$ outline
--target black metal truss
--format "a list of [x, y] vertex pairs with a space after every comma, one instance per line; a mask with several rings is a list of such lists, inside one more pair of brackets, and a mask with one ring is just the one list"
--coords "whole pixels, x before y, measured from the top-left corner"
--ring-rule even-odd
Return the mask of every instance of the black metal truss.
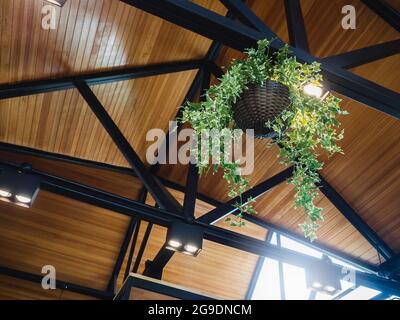
[[109, 283], [107, 287], [107, 291], [111, 292], [115, 292], [117, 287], [117, 280], [126, 254], [128, 249], [131, 238], [135, 231], [138, 226], [139, 219], [135, 218], [131, 218], [131, 220], [128, 226], [124, 239], [122, 243], [121, 248], [116, 261]]
[[[260, 196], [269, 191], [276, 186], [292, 176], [293, 168], [288, 168], [272, 177], [260, 183], [256, 186], [250, 189], [243, 193], [242, 198], [245, 199], [244, 202], [248, 201], [250, 199], [255, 199]], [[212, 210], [199, 218], [198, 220], [203, 223], [212, 224], [216, 223], [218, 220], [222, 219], [238, 209], [234, 206], [239, 200], [238, 196], [221, 205]]]
[[[186, 221], [180, 212], [181, 208], [160, 182], [145, 167], [89, 87], [92, 85], [201, 68], [220, 75], [222, 70], [209, 59], [139, 67], [127, 68], [71, 77], [23, 82], [15, 84], [0, 85], [0, 99], [4, 99], [65, 89], [77, 88], [132, 166], [135, 172], [152, 194], [163, 209], [153, 208], [135, 201], [116, 196], [94, 188], [36, 171], [42, 178], [42, 187], [52, 192], [137, 218], [167, 227], [174, 221]], [[217, 46], [224, 44], [240, 50], [255, 46], [257, 41], [263, 38], [276, 37], [267, 26], [261, 26], [261, 22], [241, 1], [221, 0], [243, 22], [251, 27], [238, 23], [188, 1], [166, 0], [161, 3], [155, 0], [121, 0], [214, 40]], [[328, 59], [321, 64], [328, 88], [400, 119], [400, 95], [335, 66]], [[206, 239], [252, 253], [271, 257], [297, 265], [306, 263], [311, 258], [286, 249], [265, 245], [262, 241], [212, 226], [201, 221], [193, 220], [193, 224], [204, 230]], [[304, 52], [304, 29], [299, 2], [287, 0], [287, 10], [291, 10], [289, 17], [289, 27], [301, 23], [303, 31], [303, 38], [297, 29], [292, 27], [292, 39], [303, 39], [294, 41], [298, 48], [290, 48], [299, 61], [309, 63], [318, 59]], [[382, 279], [374, 275], [359, 273], [358, 282], [382, 290], [391, 290], [399, 294], [398, 282]], [[369, 241], [373, 241], [389, 260], [393, 253], [384, 243], [379, 241], [366, 229], [364, 233]], [[32, 275], [5, 268], [1, 268], [4, 273], [34, 281], [39, 279]], [[365, 54], [355, 51], [351, 57], [348, 53], [347, 60], [355, 60], [355, 54], [366, 61]], [[332, 191], [331, 198], [343, 209], [348, 209]], [[285, 44], [278, 38], [271, 46], [276, 50]], [[388, 56], [393, 50], [389, 44], [385, 46]], [[364, 49], [372, 53], [373, 47]], [[216, 57], [218, 51], [215, 47], [213, 52]], [[233, 207], [232, 203], [221, 206]], [[93, 292], [94, 296], [103, 292]], [[124, 168], [128, 172], [132, 174], [131, 170]], [[109, 297], [110, 292], [104, 294]], [[387, 17], [387, 11], [383, 16]], [[192, 191], [192, 195], [198, 194]]]
[[[187, 222], [182, 215], [173, 213], [162, 209], [156, 208], [106, 192], [65, 179], [47, 174], [33, 169], [33, 173], [37, 175], [41, 178], [41, 187], [46, 190], [67, 197], [126, 215], [132, 217], [136, 217], [161, 226], [168, 227], [175, 221]], [[199, 222], [195, 220], [191, 224], [203, 230], [205, 239], [211, 241], [247, 252], [279, 260], [299, 266], [304, 267], [316, 260], [315, 258], [286, 249], [267, 244], [260, 240], [210, 225]], [[361, 272], [357, 274], [357, 283], [371, 287], [385, 292], [389, 292], [396, 295], [400, 294], [400, 286], [398, 282], [387, 280], [376, 275]], [[0, 162], [2, 167], [10, 166], [14, 168], [19, 167], [17, 165], [5, 162]]]
[[365, 4], [372, 10], [376, 13], [390, 25], [394, 28], [399, 32], [400, 32], [400, 12], [398, 11], [390, 5], [387, 1], [383, 0], [362, 0], [364, 4]]
[[300, 0], [285, 0], [285, 6], [287, 25], [288, 25], [289, 41], [292, 46], [298, 48], [307, 52], [309, 52], [309, 47], [305, 25], [301, 8]]
[[[136, 176], [131, 168], [121, 167], [93, 161], [89, 161], [81, 159], [42, 151], [34, 149], [0, 142], [0, 150], [24, 154], [31, 156], [81, 165], [98, 169], [108, 170], [122, 174]], [[334, 257], [341, 259], [354, 266], [365, 270], [369, 272], [377, 272], [377, 268], [345, 254], [319, 244], [311, 243], [306, 239], [290, 231], [260, 219], [253, 215], [245, 215], [244, 219], [269, 230], [274, 231], [287, 237], [314, 248]], [[204, 223], [214, 223], [230, 213], [234, 213], [236, 209], [232, 206], [236, 201], [231, 201], [225, 204], [220, 202], [201, 193], [196, 192], [196, 198], [209, 204], [217, 208], [204, 215], [200, 219]], [[274, 186], [282, 182], [286, 179], [290, 177], [290, 168], [286, 173], [283, 172], [278, 175], [263, 182], [254, 187], [246, 193], [247, 199], [251, 196], [256, 198]], [[186, 192], [186, 187], [158, 176], [157, 178], [163, 183], [165, 187], [184, 193]]]
[[[186, 187], [184, 193], [185, 194], [184, 201], [184, 211], [183, 211], [185, 219], [190, 221], [194, 219], [196, 198], [199, 175], [197, 166], [191, 163], [189, 164]], [[173, 251], [166, 249], [164, 245], [163, 245], [152, 261], [148, 261], [144, 274], [153, 277], [161, 279], [164, 268], [174, 255]], [[206, 66], [202, 70], [201, 75], [200, 100], [204, 100], [203, 93], [210, 87], [211, 72]], [[207, 55], [207, 60], [212, 61], [218, 53], [220, 46], [218, 43], [213, 43]], [[189, 101], [193, 100], [194, 96], [191, 96]]]
[[135, 231], [132, 238], [131, 245], [128, 257], [128, 259], [124, 275], [123, 281], [125, 281], [131, 271], [133, 257], [135, 250], [140, 229], [141, 223], [140, 219], [137, 223], [135, 230]]
[[[128, 278], [121, 289], [116, 296], [114, 300], [130, 300], [131, 296], [131, 288], [138, 288], [168, 296], [176, 298], [180, 300], [214, 300], [213, 298], [199, 294], [184, 290], [181, 288], [170, 286], [165, 284], [141, 277], [132, 276]], [[135, 295], [131, 298], [135, 300]]]
[[378, 271], [382, 276], [389, 277], [396, 277], [398, 278], [400, 282], [400, 277], [399, 273], [400, 269], [400, 255], [399, 253], [395, 255], [390, 259], [386, 261], [379, 266]]
[[167, 209], [173, 212], [181, 212], [181, 206], [177, 201], [147, 168], [140, 158], [119, 129], [96, 96], [85, 81], [80, 81], [74, 82], [76, 87], [102, 125], [106, 130], [112, 139], [133, 169], [146, 188], [152, 195], [160, 207]]
[[220, 0], [229, 11], [233, 17], [237, 18], [241, 22], [251, 28], [255, 29], [261, 33], [267, 38], [273, 38], [277, 36], [272, 32], [258, 16], [254, 14], [251, 10], [247, 10], [247, 7], [244, 1], [240, 0]]
[[[265, 34], [256, 30], [240, 24], [228, 18], [211, 11], [192, 2], [175, 0], [165, 0], [161, 2], [157, 0], [119, 0], [176, 24], [199, 34], [239, 50], [256, 46], [258, 40], [265, 38]], [[321, 62], [321, 69], [324, 75], [325, 82], [326, 87], [352, 99], [395, 117], [400, 119], [400, 94], [367, 80], [348, 71], [334, 66], [312, 56], [303, 50], [293, 47], [289, 47], [290, 51], [297, 57], [298, 61], [308, 63], [315, 61]], [[285, 45], [282, 40], [276, 39], [271, 46], [272, 49], [278, 49]]]
[[327, 63], [346, 69], [352, 68], [372, 62], [387, 57], [395, 55], [400, 53], [400, 39], [391, 41], [371, 46], [332, 56], [328, 57], [322, 59], [323, 62]]
[[[127, 230], [118, 255], [107, 289], [108, 291], [115, 292], [116, 288], [117, 280], [121, 270], [123, 262], [127, 252], [130, 242], [131, 246], [126, 269], [124, 279], [126, 278], [129, 271], [135, 246], [138, 233], [140, 226], [140, 221], [136, 218], [131, 218], [130, 222], [128, 226]], [[147, 189], [143, 187], [140, 193], [138, 198], [138, 202], [145, 204], [148, 192]]]
[[329, 183], [320, 175], [320, 190], [329, 200], [346, 218], [363, 236], [386, 260], [390, 259], [394, 255], [394, 251], [380, 238], [372, 228], [368, 226], [349, 204], [345, 201], [335, 189], [331, 187]]
[[0, 100], [5, 99], [29, 95], [38, 94], [60, 90], [75, 89], [75, 82], [86, 82], [89, 86], [134, 79], [155, 76], [165, 74], [185, 71], [197, 69], [204, 65], [204, 60], [192, 60], [190, 61], [183, 61], [134, 67], [119, 67], [111, 70], [71, 76], [39, 80], [25, 81], [9, 84], [4, 84], [0, 85]]
[[[94, 297], [99, 299], [103, 299], [110, 300], [113, 298], [114, 294], [113, 292], [108, 292], [86, 287], [79, 285], [63, 281], [57, 279], [56, 284], [56, 289], [66, 290], [85, 295]], [[5, 267], [0, 266], [0, 274], [11, 277], [40, 284], [43, 279], [43, 275], [38, 275], [26, 272], [20, 271]]]

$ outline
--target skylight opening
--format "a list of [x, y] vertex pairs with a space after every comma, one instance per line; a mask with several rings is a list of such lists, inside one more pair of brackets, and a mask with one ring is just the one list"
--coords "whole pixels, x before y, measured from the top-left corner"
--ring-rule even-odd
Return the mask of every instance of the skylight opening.
[[[373, 298], [382, 293], [377, 290], [363, 286], [355, 287], [353, 283], [344, 280], [340, 280], [341, 286], [341, 290], [333, 296], [320, 292], [316, 292], [306, 286], [306, 272], [305, 268], [277, 261], [269, 258], [265, 258], [253, 293], [251, 297], [252, 300], [279, 300], [284, 296], [286, 300], [305, 300], [309, 299], [322, 300], [330, 300], [334, 299], [345, 300], [368, 300]], [[282, 247], [291, 250], [320, 259], [321, 259], [324, 253], [291, 239], [280, 235], [280, 243]], [[355, 270], [363, 272], [363, 270], [341, 260], [330, 256], [331, 259], [334, 264], [348, 268], [350, 270]], [[270, 243], [274, 245], [278, 245], [278, 240], [277, 235], [275, 232], [271, 238]], [[279, 267], [281, 263], [284, 278], [280, 279]], [[284, 291], [285, 292], [281, 292], [281, 280]], [[349, 293], [345, 294], [347, 290]]]

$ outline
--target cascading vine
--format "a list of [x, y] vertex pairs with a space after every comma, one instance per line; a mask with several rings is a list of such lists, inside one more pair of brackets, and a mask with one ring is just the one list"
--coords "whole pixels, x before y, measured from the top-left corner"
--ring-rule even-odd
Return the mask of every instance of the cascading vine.
[[[221, 157], [219, 163], [213, 165], [214, 171], [223, 170], [223, 176], [229, 187], [228, 195], [232, 198], [238, 197], [240, 201], [236, 204], [238, 211], [237, 218], [228, 220], [231, 225], [240, 226], [244, 225], [242, 218], [244, 214], [255, 214], [253, 199], [242, 199], [242, 195], [249, 187], [249, 179], [240, 174], [238, 163], [225, 162], [223, 140], [226, 135], [234, 136], [234, 129], [238, 129], [233, 116], [233, 107], [250, 85], [262, 85], [268, 80], [276, 81], [286, 86], [289, 90], [290, 105], [273, 118], [266, 121], [265, 126], [275, 133], [269, 145], [279, 145], [281, 162], [294, 168], [292, 177], [289, 181], [295, 188], [294, 208], [302, 207], [308, 218], [300, 225], [306, 237], [313, 241], [316, 237], [316, 232], [319, 227], [319, 223], [323, 220], [322, 209], [316, 206], [315, 202], [318, 195], [319, 170], [323, 169], [323, 162], [319, 160], [319, 149], [327, 152], [329, 156], [342, 151], [336, 142], [343, 138], [343, 132], [336, 131], [340, 124], [337, 117], [348, 113], [340, 109], [340, 99], [327, 92], [323, 98], [306, 94], [303, 89], [308, 85], [321, 86], [322, 77], [318, 63], [306, 64], [297, 62], [295, 57], [291, 57], [287, 45], [270, 55], [270, 40], [260, 40], [257, 48], [246, 49], [247, 59], [234, 61], [230, 67], [220, 80], [220, 84], [212, 86], [205, 94], [203, 101], [197, 103], [188, 102], [185, 107], [181, 121], [190, 123], [198, 139], [202, 131], [216, 129], [221, 131], [220, 145]], [[210, 167], [209, 161], [197, 161], [197, 165], [201, 174], [206, 173]], [[213, 158], [213, 148], [208, 148], [208, 158]], [[198, 156], [198, 150], [194, 150]]]

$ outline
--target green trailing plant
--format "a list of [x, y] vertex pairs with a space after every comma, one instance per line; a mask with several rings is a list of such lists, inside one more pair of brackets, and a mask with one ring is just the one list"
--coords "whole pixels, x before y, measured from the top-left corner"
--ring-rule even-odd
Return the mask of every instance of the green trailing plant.
[[329, 93], [322, 99], [305, 94], [303, 89], [305, 85], [310, 84], [321, 86], [322, 78], [319, 64], [315, 62], [311, 64], [305, 64], [297, 62], [295, 57], [291, 57], [287, 45], [270, 55], [270, 40], [260, 40], [257, 48], [246, 49], [247, 59], [234, 61], [230, 67], [220, 80], [218, 85], [211, 86], [200, 103], [188, 102], [185, 106], [181, 121], [190, 123], [198, 139], [204, 130], [218, 129], [222, 134], [218, 146], [221, 155], [219, 163], [210, 166], [209, 159], [215, 156], [215, 141], [209, 141], [210, 146], [205, 157], [200, 157], [201, 153], [199, 146], [193, 149], [198, 159], [197, 165], [201, 174], [205, 174], [212, 166], [215, 172], [222, 168], [224, 179], [228, 182], [229, 190], [228, 195], [232, 198], [238, 197], [240, 199], [236, 205], [239, 212], [236, 219], [229, 219], [231, 225], [240, 226], [244, 224], [242, 220], [243, 215], [256, 213], [253, 207], [254, 199], [242, 199], [242, 195], [249, 186], [249, 180], [240, 174], [238, 162], [232, 163], [225, 161], [224, 154], [230, 150], [224, 150], [223, 138], [228, 137], [234, 137], [234, 129], [238, 128], [234, 121], [232, 107], [248, 86], [256, 84], [261, 85], [267, 80], [277, 81], [289, 87], [290, 106], [265, 125], [274, 131], [275, 136], [269, 145], [279, 145], [281, 160], [285, 165], [293, 165], [293, 175], [289, 182], [295, 186], [295, 207], [302, 207], [307, 215], [305, 222], [300, 225], [306, 237], [313, 241], [316, 237], [316, 232], [323, 218], [320, 208], [315, 205], [315, 201], [318, 195], [319, 170], [323, 168], [323, 163], [318, 159], [320, 150], [324, 150], [330, 155], [342, 151], [336, 142], [343, 138], [343, 132], [337, 132], [337, 128], [340, 124], [337, 119], [339, 115], [346, 114], [340, 107], [340, 99]]

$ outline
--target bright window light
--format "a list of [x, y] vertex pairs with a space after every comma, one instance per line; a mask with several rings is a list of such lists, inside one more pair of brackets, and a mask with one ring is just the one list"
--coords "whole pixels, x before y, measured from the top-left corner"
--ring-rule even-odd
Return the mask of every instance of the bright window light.
[[[261, 269], [251, 300], [281, 300], [280, 286], [279, 263], [277, 260], [266, 258]], [[312, 290], [307, 287], [305, 269], [286, 263], [282, 263], [285, 293], [286, 300], [304, 300], [309, 299]], [[280, 238], [282, 247], [304, 254], [312, 256], [316, 258], [322, 258], [323, 253], [315, 249], [311, 248], [306, 245], [281, 235]], [[340, 299], [345, 300], [368, 300], [380, 294], [382, 292], [367, 287], [359, 286]], [[315, 293], [315, 300], [331, 300], [345, 291], [352, 288], [354, 284], [344, 280], [340, 280], [342, 290], [333, 296], [322, 292]], [[357, 270], [362, 272], [363, 270], [355, 267], [336, 258], [330, 257], [334, 264], [346, 267], [350, 269]], [[277, 237], [275, 232], [270, 240], [270, 244], [277, 245]]]
[[264, 261], [255, 289], [251, 298], [253, 300], [280, 300], [280, 294], [279, 271], [279, 266], [278, 261], [272, 259], [266, 258]]
[[281, 236], [281, 246], [288, 249], [312, 256], [320, 259], [322, 257], [322, 253], [318, 251], [300, 243], [287, 237]]
[[367, 300], [371, 299], [381, 293], [381, 292], [367, 287], [361, 286], [351, 292], [340, 299], [341, 300]]
[[286, 300], [307, 300], [311, 291], [307, 288], [305, 270], [302, 268], [288, 264], [284, 263], [283, 265], [283, 269], [285, 288]]

